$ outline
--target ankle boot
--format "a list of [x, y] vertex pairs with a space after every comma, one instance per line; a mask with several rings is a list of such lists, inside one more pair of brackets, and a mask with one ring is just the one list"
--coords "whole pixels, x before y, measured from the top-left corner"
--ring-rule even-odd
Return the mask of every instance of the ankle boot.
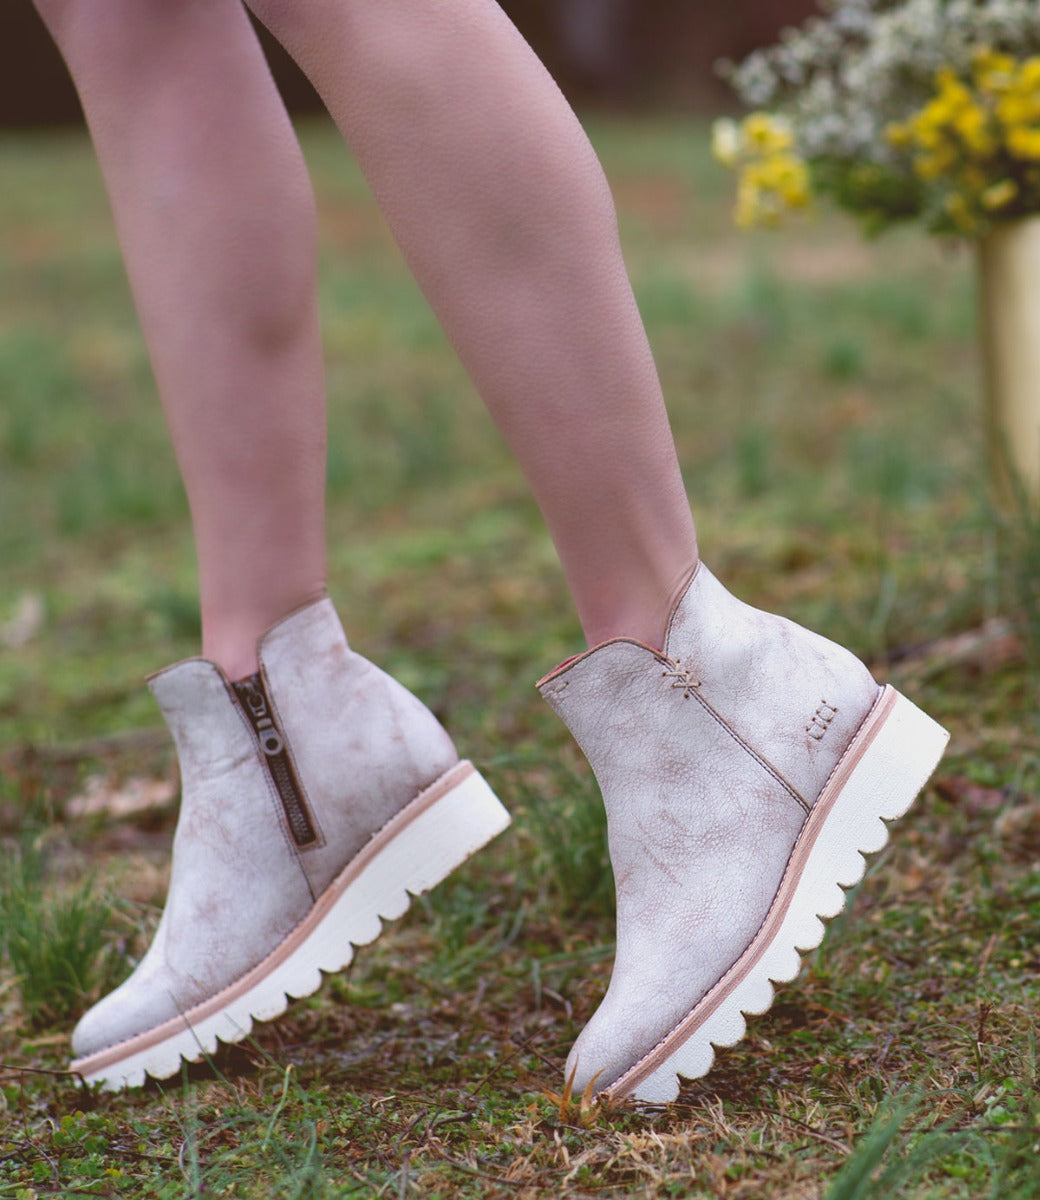
[[451, 740], [430, 712], [403, 687], [349, 648], [331, 602], [324, 598], [288, 616], [268, 631], [259, 645], [260, 673], [232, 685], [215, 664], [201, 659], [183, 661], [154, 676], [149, 683], [174, 737], [181, 771], [182, 795], [167, 902], [151, 946], [129, 979], [82, 1017], [73, 1035], [73, 1070], [112, 1089], [174, 1074], [182, 1058], [193, 1061], [249, 1034], [253, 1021], [279, 1016], [290, 999], [316, 991], [322, 974], [347, 967], [355, 946], [373, 941], [385, 920], [402, 916], [412, 897], [431, 888], [509, 824], [508, 815], [470, 763], [459, 761]]
[[732, 1046], [746, 1033], [744, 1015], [764, 1012], [773, 1000], [773, 982], [790, 981], [800, 970], [800, 953], [818, 946], [825, 930], [820, 918], [835, 916], [844, 906], [844, 891], [862, 878], [866, 855], [887, 842], [886, 822], [904, 814], [936, 766], [948, 738], [944, 730], [890, 687], [879, 688], [864, 666], [846, 650], [781, 618], [757, 611], [732, 597], [702, 564], [671, 614], [663, 651], [626, 639], [607, 642], [562, 665], [538, 683], [543, 696], [569, 727], [594, 769], [604, 799], [617, 898], [617, 955], [606, 997], [571, 1051], [566, 1070], [579, 1094], [589, 1085], [611, 1098], [666, 1102], [678, 1095], [678, 1076], [695, 1079], [711, 1069], [715, 1046]]

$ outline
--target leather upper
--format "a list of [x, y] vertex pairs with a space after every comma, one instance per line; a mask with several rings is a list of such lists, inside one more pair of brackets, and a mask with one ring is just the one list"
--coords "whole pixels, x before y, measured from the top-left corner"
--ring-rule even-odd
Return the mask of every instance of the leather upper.
[[572, 1050], [567, 1069], [580, 1092], [595, 1075], [598, 1089], [615, 1081], [667, 1035], [733, 964], [754, 937], [776, 893], [794, 843], [828, 776], [876, 700], [879, 690], [864, 666], [847, 651], [785, 620], [750, 608], [731, 596], [702, 564], [674, 609], [663, 652], [626, 639], [607, 642], [557, 669], [539, 684], [542, 695], [567, 724], [589, 760], [603, 793], [617, 897], [617, 951], [608, 994]]
[[315, 899], [377, 830], [419, 793], [458, 762], [457, 752], [448, 734], [420, 700], [370, 661], [350, 650], [331, 601], [324, 598], [269, 629], [261, 643], [259, 657], [279, 723], [296, 763], [298, 775], [320, 827], [323, 843], [300, 854], [302, 864]]
[[230, 684], [216, 665], [200, 658], [177, 663], [149, 680], [175, 741], [181, 773], [182, 795], [166, 906], [152, 944], [130, 978], [82, 1017], [73, 1034], [74, 1053], [81, 1058], [151, 1029], [217, 994], [268, 955], [310, 911], [315, 899], [379, 828], [458, 761], [451, 740], [430, 712], [402, 686], [349, 648], [331, 601], [324, 599], [303, 608], [273, 627], [261, 642], [260, 657], [270, 699], [321, 837], [313, 848], [298, 850], [252, 728]]

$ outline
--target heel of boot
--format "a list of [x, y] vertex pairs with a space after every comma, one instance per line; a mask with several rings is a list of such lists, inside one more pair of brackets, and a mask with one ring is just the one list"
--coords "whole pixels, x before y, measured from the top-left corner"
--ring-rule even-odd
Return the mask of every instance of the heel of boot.
[[874, 818], [892, 822], [908, 810], [942, 758], [949, 736], [946, 730], [891, 686], [885, 686], [877, 704], [851, 745], [845, 759], [840, 762], [819, 801], [819, 805], [833, 805], [849, 818], [858, 812], [868, 812]]

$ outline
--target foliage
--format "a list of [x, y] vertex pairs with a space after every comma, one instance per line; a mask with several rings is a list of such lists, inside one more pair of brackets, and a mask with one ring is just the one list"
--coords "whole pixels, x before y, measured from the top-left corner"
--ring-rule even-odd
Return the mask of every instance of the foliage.
[[[774, 224], [782, 213], [805, 206], [808, 190], [859, 216], [870, 232], [903, 220], [918, 219], [931, 232], [968, 235], [982, 234], [993, 222], [1035, 212], [1040, 202], [1040, 8], [1027, 0], [829, 0], [826, 15], [787, 33], [778, 46], [755, 52], [741, 64], [724, 68], [742, 100], [756, 108], [768, 106], [773, 112], [756, 112], [742, 123], [724, 122], [718, 130], [717, 152], [722, 161], [741, 168], [736, 219], [742, 224]], [[786, 145], [777, 150], [775, 134], [762, 141], [761, 129], [779, 130]], [[805, 180], [795, 188], [788, 181], [796, 173]]]
[[0, 859], [0, 961], [5, 958], [18, 986], [23, 1011], [34, 1028], [67, 1020], [79, 1010], [86, 996], [98, 996], [116, 984], [124, 966], [122, 957], [109, 941], [112, 909], [97, 898], [94, 879], [88, 878], [66, 894], [45, 884], [43, 859], [39, 847], [28, 841], [19, 848], [4, 850]]

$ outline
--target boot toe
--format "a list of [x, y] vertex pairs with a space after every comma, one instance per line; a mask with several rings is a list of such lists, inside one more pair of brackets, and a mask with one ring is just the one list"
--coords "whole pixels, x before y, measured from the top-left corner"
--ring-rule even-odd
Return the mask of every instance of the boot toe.
[[569, 1054], [565, 1069], [565, 1079], [571, 1082], [572, 1095], [580, 1097], [589, 1089], [593, 1094], [605, 1091], [652, 1048], [657, 1039], [642, 1018], [645, 1010], [638, 1006], [628, 1009], [610, 1002], [609, 994], [579, 1036]]
[[81, 1017], [72, 1034], [72, 1048], [75, 1059], [79, 1060], [95, 1055], [147, 1032], [177, 1016], [180, 1010], [170, 988], [153, 979], [144, 986], [137, 972], [121, 986], [98, 1002]]

